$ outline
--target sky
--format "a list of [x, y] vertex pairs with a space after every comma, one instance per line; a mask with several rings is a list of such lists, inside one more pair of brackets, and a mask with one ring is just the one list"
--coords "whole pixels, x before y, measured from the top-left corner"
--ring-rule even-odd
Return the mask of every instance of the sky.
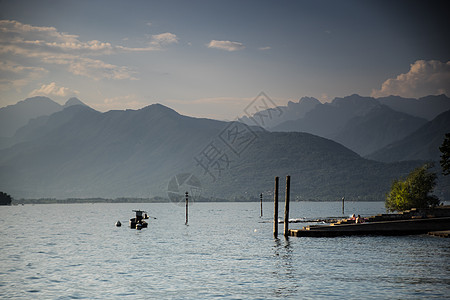
[[247, 106], [262, 92], [280, 106], [307, 96], [316, 98], [323, 102], [356, 93], [365, 96], [382, 97], [390, 94], [416, 98], [431, 94], [450, 94], [450, 53], [449, 49], [450, 23], [444, 1], [221, 1], [214, 0], [196, 1], [132, 1], [42, 0], [38, 1], [0, 0], [0, 108], [34, 96], [46, 96], [61, 104], [71, 97], [75, 96], [96, 110], [105, 111], [116, 109], [138, 109], [154, 103], [161, 103], [185, 115], [226, 120], [233, 120], [243, 115]]

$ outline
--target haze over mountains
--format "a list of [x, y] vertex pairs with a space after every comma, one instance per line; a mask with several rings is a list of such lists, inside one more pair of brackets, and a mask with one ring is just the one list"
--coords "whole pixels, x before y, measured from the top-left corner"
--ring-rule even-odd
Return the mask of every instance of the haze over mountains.
[[436, 118], [422, 126], [417, 130], [404, 138], [397, 141], [368, 156], [368, 158], [380, 161], [388, 162], [412, 160], [419, 160], [425, 158], [437, 161], [441, 154], [439, 148], [442, 144], [443, 140], [442, 138], [445, 134], [450, 132], [450, 110], [437, 116]]
[[[39, 195], [39, 197], [50, 196], [67, 197], [90, 196], [148, 196], [153, 195], [152, 190], [160, 184], [157, 178], [167, 178], [166, 170], [183, 169], [185, 156], [192, 158], [195, 152], [199, 150], [197, 145], [205, 143], [221, 122], [212, 120], [200, 120], [191, 125], [191, 119], [179, 115], [174, 111], [161, 105], [153, 105], [137, 111], [112, 111], [101, 113], [87, 107], [78, 105], [66, 108], [59, 112], [33, 120], [25, 127], [18, 131], [14, 138], [20, 141], [12, 147], [1, 151], [2, 161], [2, 182], [7, 182], [18, 189], [26, 190], [28, 197]], [[198, 132], [195, 136], [190, 131]], [[173, 156], [179, 158], [174, 161]]]
[[[450, 132], [447, 111], [430, 122], [423, 118], [398, 111], [372, 98], [354, 95], [337, 99], [330, 104], [322, 104], [313, 98], [302, 98], [299, 103], [289, 103], [282, 117], [299, 119], [292, 121], [270, 120], [276, 128], [300, 125], [315, 131], [316, 135], [303, 132], [269, 132], [255, 126], [250, 127], [236, 122], [225, 122], [184, 116], [165, 106], [156, 104], [137, 110], [98, 112], [86, 106], [77, 99], [71, 99], [64, 107], [40, 97], [25, 100], [13, 107], [7, 107], [9, 111], [19, 110], [26, 104], [30, 105], [42, 104], [39, 117], [30, 119], [27, 125], [17, 130], [0, 151], [0, 189], [17, 198], [122, 197], [138, 197], [167, 196], [168, 182], [178, 174], [193, 174], [199, 179], [203, 196], [227, 199], [248, 199], [256, 197], [263, 191], [267, 196], [273, 190], [273, 177], [291, 175], [293, 197], [299, 199], [334, 200], [345, 196], [350, 199], [382, 200], [393, 179], [403, 176], [430, 158], [436, 160], [436, 151], [427, 153], [419, 150], [420, 146], [431, 149], [442, 142], [442, 132]], [[343, 146], [347, 144], [366, 153], [395, 141], [409, 143], [407, 137], [415, 141], [414, 145], [389, 147], [409, 152], [396, 156], [390, 152], [387, 160], [381, 151], [376, 158], [390, 163], [368, 160]], [[442, 101], [439, 107], [444, 110], [450, 99], [440, 96], [429, 96], [430, 101]], [[448, 183], [442, 180], [436, 192], [442, 197], [448, 193]], [[430, 111], [422, 112], [422, 116], [432, 116], [438, 112], [434, 105]], [[321, 134], [333, 136], [338, 142], [317, 136]], [[405, 157], [419, 161], [396, 162]], [[317, 122], [319, 117], [330, 122]], [[422, 154], [408, 156], [414, 151]]]
[[51, 114], [62, 110], [63, 108], [74, 105], [86, 105], [76, 98], [71, 98], [63, 105], [59, 104], [47, 97], [38, 96], [26, 99], [15, 104], [0, 108], [0, 137], [12, 137], [18, 129], [26, 125], [30, 119]]
[[[392, 96], [380, 98], [364, 97], [355, 94], [341, 98], [336, 98], [330, 103], [320, 103], [317, 99], [304, 97], [297, 103], [290, 102], [288, 106], [276, 107], [284, 113], [276, 115], [271, 122], [266, 122], [265, 128], [271, 131], [294, 132], [306, 132], [334, 140], [363, 156], [368, 155], [406, 137], [442, 113], [450, 109], [450, 99], [444, 95], [432, 95], [418, 99], [414, 99]], [[258, 124], [263, 125], [259, 120], [261, 114], [269, 115], [265, 110], [254, 116], [253, 120], [247, 117], [240, 119], [247, 124]], [[419, 159], [436, 159], [436, 157], [424, 156]]]

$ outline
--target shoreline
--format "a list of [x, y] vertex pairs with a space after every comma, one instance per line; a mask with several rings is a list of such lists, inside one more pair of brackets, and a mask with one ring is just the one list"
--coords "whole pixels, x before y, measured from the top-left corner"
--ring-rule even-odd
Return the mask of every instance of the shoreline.
[[[155, 197], [153, 198], [118, 198], [114, 199], [100, 198], [73, 198], [63, 199], [49, 198], [31, 199], [27, 199], [13, 200], [10, 206], [24, 205], [35, 204], [86, 204], [93, 203], [91, 204], [102, 203], [110, 203], [114, 204], [123, 203], [174, 203], [170, 199], [161, 197]], [[252, 199], [239, 199], [235, 200], [219, 199], [208, 199], [204, 198], [206, 199], [194, 200], [193, 202], [201, 203], [218, 202], [222, 203], [255, 202], [260, 202], [260, 200]], [[343, 201], [339, 199], [335, 200], [319, 200], [312, 199], [308, 200], [291, 200], [291, 202], [341, 202]], [[369, 202], [383, 202], [386, 200], [346, 200], [346, 203]], [[273, 199], [267, 199], [262, 201], [265, 203], [273, 203]]]

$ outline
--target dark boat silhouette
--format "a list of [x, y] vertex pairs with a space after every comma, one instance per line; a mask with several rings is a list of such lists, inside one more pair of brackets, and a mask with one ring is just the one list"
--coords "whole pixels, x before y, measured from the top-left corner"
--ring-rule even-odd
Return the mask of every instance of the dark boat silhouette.
[[143, 228], [147, 228], [148, 227], [148, 223], [145, 221], [143, 220], [149, 218], [147, 212], [145, 211], [138, 210], [134, 210], [132, 211], [136, 213], [136, 217], [135, 218], [131, 218], [129, 222], [130, 226], [130, 228], [139, 230]]

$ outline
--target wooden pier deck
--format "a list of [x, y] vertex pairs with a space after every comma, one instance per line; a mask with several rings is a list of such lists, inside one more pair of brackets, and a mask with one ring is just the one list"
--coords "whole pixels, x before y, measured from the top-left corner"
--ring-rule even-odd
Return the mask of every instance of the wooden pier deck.
[[427, 233], [430, 235], [436, 236], [439, 237], [449, 238], [450, 236], [450, 230], [445, 230], [447, 231], [434, 231]]
[[[355, 224], [355, 220], [343, 219], [329, 225], [311, 225], [298, 229], [289, 229], [290, 176], [286, 175], [285, 209], [284, 220], [284, 236], [307, 237], [330, 237], [360, 235], [401, 235], [424, 234], [428, 233], [440, 236], [444, 236], [448, 237], [450, 230], [450, 205], [444, 205], [433, 207], [417, 209], [415, 208], [395, 214], [381, 214], [364, 219], [366, 222], [360, 223], [358, 218]], [[278, 237], [278, 198], [279, 176], [275, 177], [273, 233], [274, 237]], [[344, 213], [344, 197], [343, 200], [343, 215]]]
[[426, 218], [386, 221], [368, 222], [360, 224], [344, 224], [320, 225], [313, 225], [307, 226], [302, 229], [293, 229], [289, 230], [289, 235], [297, 237], [332, 237], [341, 236], [364, 235], [400, 235], [425, 234], [431, 232], [446, 230], [450, 230], [450, 217], [441, 217], [439, 218]]

